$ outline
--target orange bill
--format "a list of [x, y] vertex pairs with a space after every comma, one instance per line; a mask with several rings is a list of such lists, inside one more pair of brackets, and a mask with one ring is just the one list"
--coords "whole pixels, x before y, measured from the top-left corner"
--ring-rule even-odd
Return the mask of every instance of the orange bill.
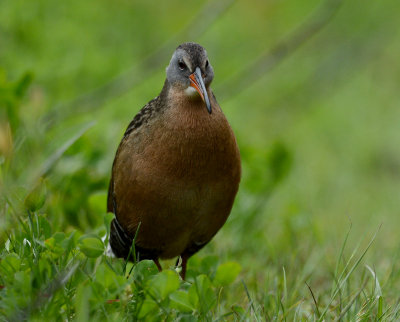
[[191, 82], [191, 86], [196, 89], [197, 93], [198, 92], [202, 99], [206, 104], [207, 109], [210, 114], [211, 114], [212, 110], [211, 111], [211, 106], [206, 88], [204, 82], [201, 71], [199, 67], [196, 67], [195, 72], [190, 75], [189, 78]]

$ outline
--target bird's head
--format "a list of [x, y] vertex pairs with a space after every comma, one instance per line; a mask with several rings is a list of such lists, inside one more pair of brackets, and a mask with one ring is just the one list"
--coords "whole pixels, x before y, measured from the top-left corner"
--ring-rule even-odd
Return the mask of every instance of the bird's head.
[[189, 43], [184, 43], [177, 47], [173, 55], [169, 65], [166, 70], [168, 82], [173, 86], [177, 86], [184, 91], [186, 95], [191, 96], [199, 95], [206, 105], [208, 111], [211, 115], [211, 106], [208, 95], [207, 90], [212, 81], [214, 76], [214, 71], [208, 59], [206, 50], [198, 44], [187, 42]]

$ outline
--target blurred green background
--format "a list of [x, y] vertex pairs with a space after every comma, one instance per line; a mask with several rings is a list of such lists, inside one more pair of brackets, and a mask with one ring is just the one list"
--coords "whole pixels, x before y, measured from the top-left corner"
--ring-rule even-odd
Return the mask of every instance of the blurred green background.
[[368, 2], [359, 0], [259, 1], [170, 1], [158, 2], [118, 0], [78, 1], [61, 2], [46, 0], [2, 0], [0, 4], [0, 135], [2, 205], [0, 224], [5, 229], [18, 222], [14, 216], [32, 189], [46, 189], [43, 211], [55, 230], [69, 230], [73, 228], [88, 232], [102, 224], [111, 165], [118, 144], [128, 124], [141, 107], [160, 92], [165, 78], [165, 69], [175, 48], [183, 41], [196, 41], [206, 48], [215, 72], [212, 88], [238, 139], [243, 161], [243, 179], [231, 217], [212, 243], [202, 251], [238, 261], [256, 284], [267, 279], [268, 271], [279, 272], [284, 265], [289, 276], [294, 267], [312, 265], [308, 270], [324, 277], [336, 260], [346, 232], [352, 224], [350, 248], [371, 235], [383, 224], [368, 255], [382, 276], [386, 276], [397, 263], [394, 259], [400, 242], [400, 94], [400, 44], [399, 3], [395, 0]]

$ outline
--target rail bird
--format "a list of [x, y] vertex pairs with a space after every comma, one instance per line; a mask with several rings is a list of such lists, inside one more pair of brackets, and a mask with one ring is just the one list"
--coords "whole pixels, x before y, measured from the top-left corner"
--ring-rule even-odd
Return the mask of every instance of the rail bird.
[[117, 150], [113, 165], [108, 194], [107, 209], [115, 214], [110, 231], [110, 245], [113, 252], [117, 257], [142, 260], [147, 259], [153, 260], [161, 271], [159, 259], [181, 258], [181, 278], [185, 278], [187, 260], [209, 242], [223, 225], [229, 216], [239, 185], [241, 174], [241, 166], [239, 150], [234, 134], [210, 87], [214, 73], [205, 49], [197, 43], [183, 43], [176, 49], [166, 70], [166, 79], [160, 94], [143, 107], [128, 126]]

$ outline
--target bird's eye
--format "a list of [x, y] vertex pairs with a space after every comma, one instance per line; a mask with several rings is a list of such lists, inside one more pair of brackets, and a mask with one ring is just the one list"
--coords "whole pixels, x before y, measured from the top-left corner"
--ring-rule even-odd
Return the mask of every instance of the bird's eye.
[[183, 61], [179, 61], [178, 64], [178, 65], [180, 69], [181, 70], [185, 70], [187, 67], [185, 63]]
[[205, 65], [206, 69], [209, 65], [209, 61], [207, 60]]

